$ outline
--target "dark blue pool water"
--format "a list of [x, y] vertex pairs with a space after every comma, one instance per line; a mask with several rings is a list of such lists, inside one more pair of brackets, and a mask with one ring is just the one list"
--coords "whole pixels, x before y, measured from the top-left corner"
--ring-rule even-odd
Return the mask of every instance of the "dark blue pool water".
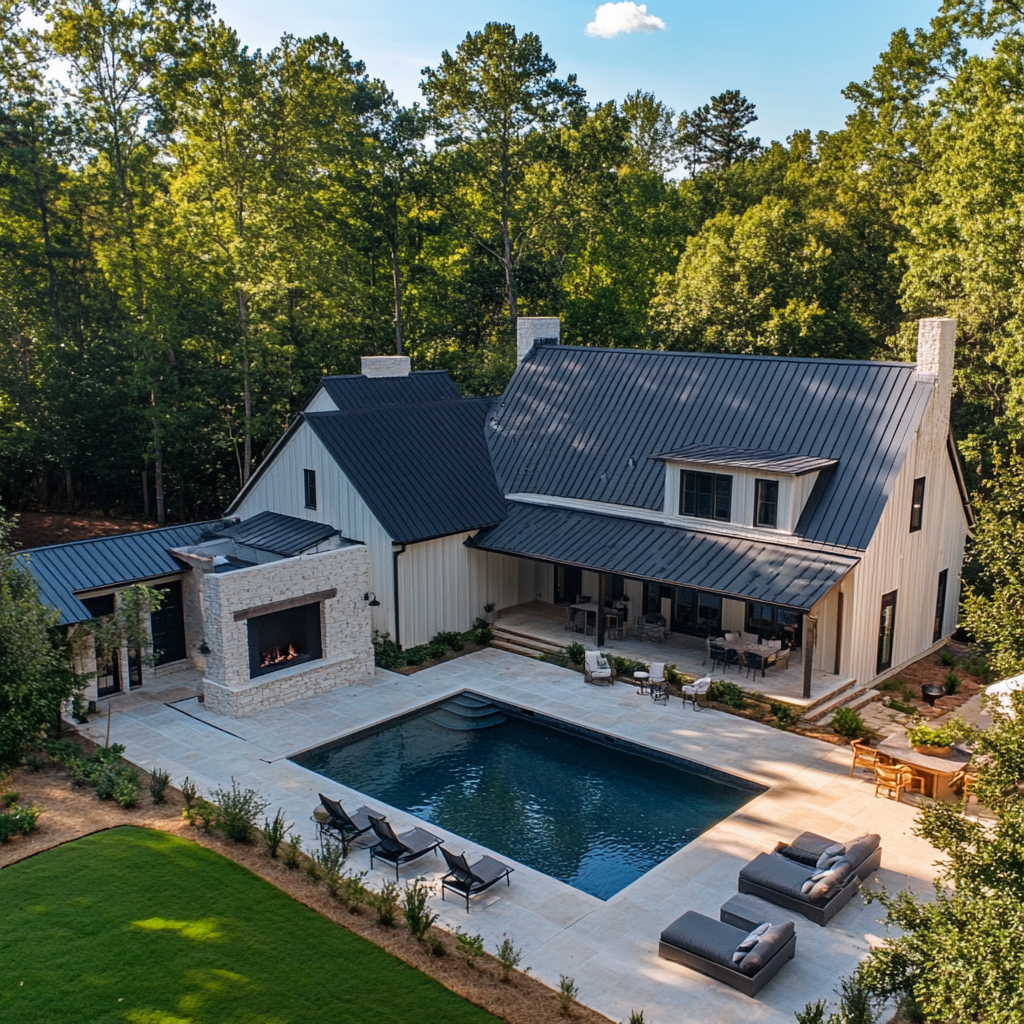
[[292, 758], [298, 764], [515, 859], [605, 900], [751, 799], [755, 791], [656, 760], [544, 724], [468, 693], [387, 726], [379, 731], [309, 751]]

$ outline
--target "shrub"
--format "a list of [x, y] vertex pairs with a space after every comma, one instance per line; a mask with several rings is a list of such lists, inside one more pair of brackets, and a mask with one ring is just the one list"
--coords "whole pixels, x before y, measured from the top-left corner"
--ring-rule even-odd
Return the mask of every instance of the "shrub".
[[418, 666], [428, 659], [428, 651], [426, 646], [421, 645], [409, 649], [405, 653], [405, 664], [411, 666]]
[[24, 761], [26, 768], [31, 771], [36, 772], [41, 771], [45, 765], [45, 759], [40, 753], [30, 753], [25, 756]]
[[945, 747], [954, 743], [972, 739], [976, 734], [976, 730], [962, 718], [958, 716], [936, 728], [917, 721], [908, 731], [908, 740], [912, 746], [926, 746]]
[[5, 808], [9, 808], [18, 803], [21, 794], [14, 790], [8, 790], [0, 798], [0, 802]]
[[866, 732], [866, 726], [858, 712], [851, 708], [845, 707], [838, 707], [833, 715], [831, 725], [834, 732], [841, 736], [848, 738], [859, 738]]
[[559, 991], [560, 1013], [565, 1016], [570, 1016], [573, 1004], [577, 1000], [579, 992], [573, 977], [561, 974], [559, 984]]
[[295, 835], [290, 838], [285, 846], [283, 856], [283, 864], [288, 869], [295, 869], [299, 868], [302, 841], [300, 835]]
[[453, 651], [460, 651], [464, 649], [464, 638], [462, 632], [452, 631], [438, 633], [432, 638], [431, 643], [444, 644]]
[[365, 901], [375, 910], [378, 923], [384, 926], [391, 927], [395, 922], [399, 901], [399, 889], [395, 883], [389, 881], [384, 884], [379, 892], [369, 892]]
[[482, 625], [475, 628], [467, 634], [467, 638], [472, 642], [485, 646], [491, 642], [493, 638], [493, 634], [491, 628], [485, 622]]
[[956, 694], [960, 690], [961, 680], [959, 674], [951, 668], [945, 675], [943, 683], [945, 694], [950, 695]]
[[381, 633], [375, 629], [372, 638], [372, 643], [374, 650], [375, 664], [379, 667], [386, 669], [392, 669], [402, 666], [404, 659], [400, 647], [391, 638], [389, 632]]
[[321, 880], [321, 867], [318, 858], [318, 854], [316, 850], [307, 851], [307, 858], [303, 867], [306, 874], [312, 881], [317, 882]]
[[94, 767], [92, 774], [97, 797], [101, 799], [112, 799], [125, 809], [138, 803], [142, 792], [139, 773], [133, 766], [105, 760]]
[[722, 680], [712, 682], [708, 691], [708, 699], [724, 704], [735, 709], [743, 709], [746, 705], [746, 698], [741, 688], [734, 683]]
[[194, 802], [193, 806], [183, 809], [182, 816], [193, 826], [199, 822], [204, 831], [209, 831], [216, 824], [218, 813], [218, 807], [201, 797]]
[[512, 938], [503, 932], [503, 940], [496, 948], [496, 957], [503, 971], [502, 981], [511, 982], [511, 973], [521, 962], [523, 955], [523, 949], [515, 947]]
[[0, 812], [0, 844], [6, 844], [16, 835], [20, 833], [20, 829], [18, 825], [18, 821], [14, 814], [7, 812]]
[[364, 884], [367, 871], [351, 872], [343, 877], [341, 887], [341, 895], [346, 908], [353, 913], [357, 912], [362, 904], [367, 898], [367, 891]]
[[187, 775], [180, 788], [184, 802], [184, 806], [186, 810], [191, 809], [195, 803], [198, 797], [198, 788], [194, 782], [193, 783]]
[[775, 717], [778, 727], [783, 729], [796, 724], [799, 718], [799, 713], [798, 709], [786, 703], [778, 701], [771, 701], [769, 706], [772, 715]]
[[420, 941], [437, 919], [438, 915], [427, 909], [427, 899], [430, 891], [422, 878], [418, 878], [410, 885], [406, 885], [404, 896], [404, 905], [405, 921], [410, 934]]
[[427, 947], [431, 956], [440, 957], [447, 955], [447, 948], [444, 942], [440, 936], [433, 931], [426, 936]]
[[456, 937], [459, 951], [465, 959], [468, 966], [474, 967], [476, 958], [484, 953], [484, 940], [481, 934], [471, 935], [464, 932], [457, 928]]
[[38, 807], [13, 807], [10, 811], [0, 812], [0, 843], [7, 843], [16, 835], [29, 833], [37, 827], [39, 816], [41, 812]]
[[976, 652], [962, 665], [967, 673], [979, 679], [986, 686], [993, 682], [993, 673], [984, 654], [980, 652]]
[[280, 807], [273, 820], [266, 819], [262, 831], [262, 838], [267, 850], [271, 857], [276, 859], [280, 845], [286, 838], [291, 826], [285, 824]]
[[645, 662], [633, 659], [606, 655], [609, 659], [616, 675], [632, 679], [634, 671], [648, 671], [649, 665]]
[[322, 846], [319, 853], [315, 855], [315, 860], [318, 866], [321, 879], [324, 883], [330, 895], [336, 896], [342, 884], [342, 868], [346, 859], [346, 855], [341, 844], [328, 842]]
[[230, 790], [216, 790], [212, 795], [212, 801], [218, 806], [217, 827], [230, 839], [239, 843], [249, 842], [255, 829], [258, 818], [269, 806], [269, 802], [262, 799], [259, 793], [251, 788], [241, 789], [232, 776]]
[[567, 651], [562, 650], [551, 656], [551, 661], [558, 666], [564, 668], [568, 667], [570, 659]]
[[952, 667], [957, 664], [958, 660], [949, 650], [943, 650], [939, 656], [940, 663], [946, 667]]
[[631, 1010], [629, 1020], [629, 1024], [646, 1024], [643, 1011]]
[[907, 704], [895, 698], [892, 698], [885, 703], [885, 706], [904, 714], [914, 714], [916, 710], [915, 706], [911, 704]]
[[73, 741], [67, 740], [48, 740], [44, 745], [44, 749], [54, 760], [63, 765], [70, 759], [81, 759], [81, 750]]
[[166, 790], [170, 782], [170, 774], [166, 770], [154, 768], [150, 775], [149, 790], [154, 803], [158, 804], [162, 804], [166, 802]]
[[578, 642], [572, 642], [565, 649], [570, 661], [575, 664], [583, 664], [585, 659], [586, 649], [582, 643]]
[[427, 644], [427, 651], [430, 658], [436, 660], [445, 657], [448, 652], [448, 647], [447, 643], [435, 637]]

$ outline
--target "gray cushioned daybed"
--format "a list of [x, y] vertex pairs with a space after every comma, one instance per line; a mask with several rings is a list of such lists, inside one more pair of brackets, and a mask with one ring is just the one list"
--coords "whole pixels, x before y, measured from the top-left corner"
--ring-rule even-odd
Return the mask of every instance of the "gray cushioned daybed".
[[738, 947], [748, 936], [748, 931], [716, 920], [690, 910], [662, 931], [659, 946], [659, 955], [721, 981], [753, 998], [795, 954], [796, 938], [793, 922], [786, 920], [769, 928], [737, 965], [733, 959]]
[[798, 913], [821, 926], [825, 926], [858, 891], [859, 883], [879, 868], [881, 858], [880, 837], [876, 834], [865, 836], [844, 845], [811, 833], [804, 833], [790, 844], [780, 844], [772, 854], [761, 854], [739, 871], [739, 893], [751, 894]]

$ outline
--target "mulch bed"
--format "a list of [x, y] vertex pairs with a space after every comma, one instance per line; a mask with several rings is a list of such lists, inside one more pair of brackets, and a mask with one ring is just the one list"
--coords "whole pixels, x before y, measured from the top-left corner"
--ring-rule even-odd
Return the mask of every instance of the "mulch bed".
[[[147, 790], [140, 806], [125, 810], [110, 801], [99, 801], [90, 787], [74, 787], [58, 765], [34, 772], [22, 767], [6, 780], [3, 788], [17, 790], [22, 806], [37, 805], [43, 810], [37, 831], [0, 846], [0, 868], [91, 833], [121, 825], [145, 827], [173, 833], [217, 852], [243, 866], [298, 901], [342, 927], [362, 937], [433, 978], [452, 991], [512, 1024], [555, 1024], [566, 1019], [560, 1012], [557, 992], [523, 972], [515, 971], [511, 984], [501, 981], [502, 970], [494, 958], [482, 955], [471, 968], [457, 952], [456, 937], [440, 928], [432, 929], [442, 938], [449, 952], [445, 957], [430, 956], [425, 945], [410, 937], [400, 918], [394, 928], [377, 924], [373, 911], [365, 907], [355, 914], [348, 911], [318, 883], [310, 879], [302, 870], [287, 870], [279, 860], [272, 859], [262, 846], [236, 844], [216, 833], [189, 826], [181, 817], [183, 802], [179, 791], [168, 788], [166, 805], [153, 805]], [[572, 1019], [587, 1024], [609, 1024], [608, 1018], [578, 1003], [572, 1010]], [[87, 753], [94, 745], [79, 737]], [[145, 785], [149, 777], [142, 771]]]
[[[958, 658], [959, 664], [954, 667], [961, 680], [960, 688], [956, 694], [941, 697], [936, 700], [934, 707], [930, 706], [920, 698], [921, 686], [927, 683], [942, 685], [950, 667], [941, 664], [941, 650], [930, 654], [902, 670], [893, 677], [902, 679], [914, 689], [915, 697], [908, 702], [922, 718], [933, 719], [954, 711], [983, 690], [985, 685], [981, 679], [968, 673], [962, 663], [970, 659], [970, 651], [963, 645], [951, 642], [944, 648]], [[886, 696], [893, 696], [904, 703], [903, 695], [896, 691]]]

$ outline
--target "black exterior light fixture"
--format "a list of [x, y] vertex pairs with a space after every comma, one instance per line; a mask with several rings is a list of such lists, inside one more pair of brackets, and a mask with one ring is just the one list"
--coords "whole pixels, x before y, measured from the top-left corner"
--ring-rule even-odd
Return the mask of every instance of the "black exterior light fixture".
[[381, 603], [377, 599], [375, 593], [371, 592], [364, 593], [364, 601], [368, 602], [369, 607], [379, 607]]
[[213, 652], [204, 639], [198, 646], [198, 652], [203, 655], [208, 655]]

